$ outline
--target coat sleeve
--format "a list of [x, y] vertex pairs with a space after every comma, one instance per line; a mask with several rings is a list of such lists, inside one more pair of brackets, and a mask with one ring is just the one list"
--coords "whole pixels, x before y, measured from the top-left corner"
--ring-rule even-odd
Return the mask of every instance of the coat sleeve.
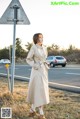
[[46, 59], [48, 56], [48, 51], [46, 46]]
[[46, 46], [45, 45], [45, 49], [46, 59], [48, 55], [48, 51]]
[[34, 62], [34, 56], [35, 52], [34, 51], [34, 47], [32, 46], [27, 56], [26, 61], [30, 66], [37, 70], [40, 66], [40, 64]]

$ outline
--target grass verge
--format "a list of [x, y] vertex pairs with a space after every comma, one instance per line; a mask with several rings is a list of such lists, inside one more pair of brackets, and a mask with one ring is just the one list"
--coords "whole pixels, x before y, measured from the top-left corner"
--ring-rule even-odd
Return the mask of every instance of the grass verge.
[[[44, 107], [44, 111], [46, 118], [47, 119], [80, 119], [80, 94], [72, 93], [66, 91], [62, 91], [54, 89], [49, 88], [51, 89], [49, 89], [50, 95], [50, 104], [49, 104], [45, 106]], [[0, 108], [3, 107], [11, 107], [12, 109], [12, 119], [33, 119], [28, 117], [28, 113], [29, 113], [30, 106], [26, 101], [28, 85], [28, 83], [23, 81], [16, 81], [15, 79], [14, 92], [12, 95], [8, 90], [8, 88], [7, 79], [5, 78], [1, 78], [0, 76]], [[37, 119], [37, 117], [35, 117], [33, 118], [36, 119]], [[37, 110], [38, 112], [38, 109]]]

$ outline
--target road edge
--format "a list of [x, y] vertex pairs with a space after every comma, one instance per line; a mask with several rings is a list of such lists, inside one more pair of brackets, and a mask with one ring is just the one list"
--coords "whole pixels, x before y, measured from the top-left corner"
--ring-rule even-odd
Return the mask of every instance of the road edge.
[[[52, 88], [60, 90], [67, 91], [75, 93], [79, 93], [80, 95], [80, 87], [76, 86], [69, 85], [56, 83], [54, 82], [49, 82], [49, 87]], [[14, 79], [22, 81], [26, 81], [29, 82], [30, 78], [29, 77], [25, 77], [16, 75], [14, 75]], [[1, 73], [0, 72], [0, 77], [7, 77], [7, 74]], [[11, 75], [10, 76], [11, 78]]]

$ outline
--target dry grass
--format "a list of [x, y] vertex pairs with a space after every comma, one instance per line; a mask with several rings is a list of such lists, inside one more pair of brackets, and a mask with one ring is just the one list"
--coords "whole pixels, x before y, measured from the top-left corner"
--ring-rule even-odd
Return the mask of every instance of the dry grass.
[[[50, 104], [49, 104], [45, 106], [44, 105], [44, 110], [46, 118], [49, 119], [80, 119], [80, 94], [70, 93], [71, 92], [66, 92], [53, 89], [50, 89]], [[30, 105], [26, 103], [27, 91], [28, 84], [27, 82], [15, 81], [14, 93], [12, 94], [11, 95], [9, 91], [8, 90], [7, 81], [6, 77], [4, 80], [4, 78], [0, 78], [0, 108], [3, 107], [11, 107], [12, 109], [12, 119], [31, 119], [33, 118], [29, 118], [28, 115], [30, 107]], [[34, 117], [34, 119], [37, 119], [37, 117]]]

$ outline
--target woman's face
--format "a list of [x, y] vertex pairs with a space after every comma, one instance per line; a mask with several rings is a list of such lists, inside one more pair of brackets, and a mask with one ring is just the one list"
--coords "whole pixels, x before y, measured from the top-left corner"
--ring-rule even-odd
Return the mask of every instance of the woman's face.
[[43, 35], [40, 34], [38, 37], [38, 44], [41, 45], [43, 44]]

